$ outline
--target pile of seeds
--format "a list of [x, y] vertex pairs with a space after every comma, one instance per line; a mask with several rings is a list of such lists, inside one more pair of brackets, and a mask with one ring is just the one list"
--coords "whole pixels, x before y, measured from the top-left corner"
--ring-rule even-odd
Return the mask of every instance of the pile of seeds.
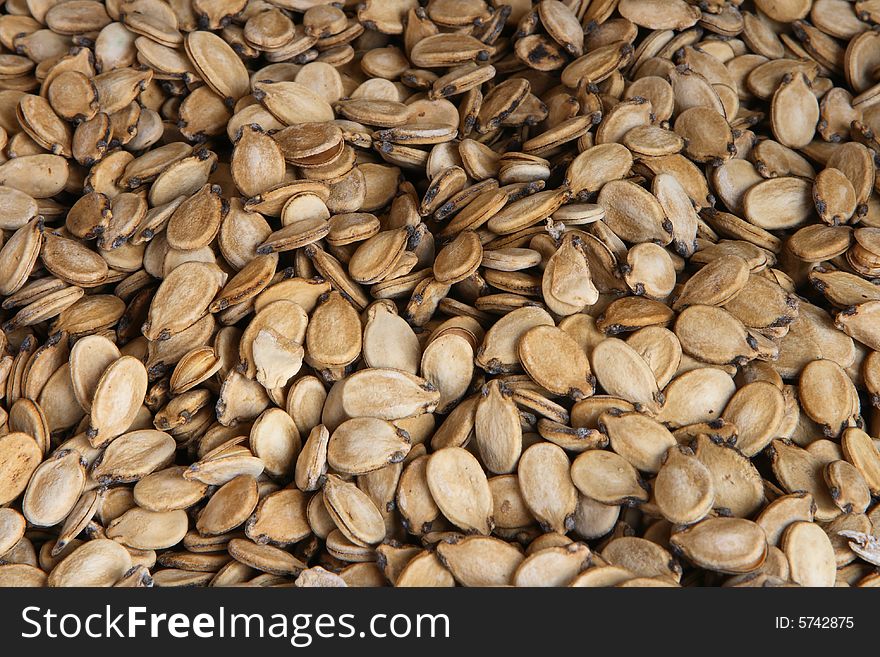
[[0, 22], [0, 586], [381, 586], [747, 586], [880, 584], [880, 178], [880, 13], [876, 0], [567, 0], [373, 0], [327, 3], [320, 0], [5, 0]]

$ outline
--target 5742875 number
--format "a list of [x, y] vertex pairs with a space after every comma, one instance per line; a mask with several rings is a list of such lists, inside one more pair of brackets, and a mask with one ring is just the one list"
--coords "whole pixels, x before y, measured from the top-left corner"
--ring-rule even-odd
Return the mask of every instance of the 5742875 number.
[[854, 629], [854, 618], [847, 616], [800, 616], [796, 617], [778, 616], [775, 619], [775, 629]]

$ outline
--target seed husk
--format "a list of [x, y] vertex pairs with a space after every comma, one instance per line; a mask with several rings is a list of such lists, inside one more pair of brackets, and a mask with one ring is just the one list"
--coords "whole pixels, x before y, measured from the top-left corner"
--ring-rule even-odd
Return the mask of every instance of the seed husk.
[[[520, 357], [526, 370], [535, 381], [551, 392], [558, 394], [566, 394], [577, 401], [592, 394], [593, 390], [589, 362], [574, 340], [558, 328], [544, 327], [540, 326], [529, 330], [520, 338], [519, 349]], [[552, 360], [548, 362], [554, 356], [563, 359], [557, 363], [557, 370], [565, 370], [561, 363], [565, 362], [570, 370], [570, 380], [554, 380], [555, 376], [551, 371], [542, 372], [537, 368], [550, 366], [552, 371]], [[544, 351], [549, 348], [553, 353]]]
[[513, 398], [513, 391], [494, 380], [484, 388], [477, 404], [474, 419], [474, 437], [479, 454], [486, 468], [491, 472], [498, 474], [513, 472], [522, 450], [522, 429], [518, 410]]
[[154, 472], [140, 479], [133, 488], [133, 498], [137, 505], [150, 511], [169, 511], [181, 508], [185, 509], [199, 502], [208, 493], [208, 485], [198, 481], [185, 479], [182, 475], [186, 469], [182, 466], [173, 466]]
[[836, 436], [846, 427], [853, 414], [858, 412], [857, 406], [858, 402], [854, 388], [838, 364], [833, 361], [822, 359], [808, 364], [802, 371], [799, 386], [799, 396], [804, 412], [814, 421], [821, 425], [828, 436]]
[[624, 458], [611, 451], [599, 450], [589, 450], [578, 456], [572, 464], [571, 477], [579, 492], [590, 499], [609, 505], [632, 504], [648, 501], [648, 492], [637, 470]]
[[225, 534], [239, 526], [250, 516], [257, 504], [259, 495], [256, 480], [248, 475], [241, 475], [226, 483], [213, 494], [198, 517], [196, 528], [202, 536], [213, 536]]
[[730, 400], [722, 415], [723, 419], [737, 426], [736, 446], [745, 455], [751, 457], [764, 449], [774, 437], [782, 420], [784, 411], [784, 399], [781, 391], [770, 382], [756, 381], [739, 389]]
[[830, 521], [837, 517], [841, 512], [835, 504], [824, 480], [822, 473], [825, 463], [805, 450], [784, 440], [776, 439], [771, 444], [772, 449], [771, 456], [774, 471], [784, 490], [791, 493], [799, 491], [805, 491], [811, 494], [816, 505], [815, 518], [820, 521]]
[[311, 430], [296, 462], [295, 481], [299, 489], [305, 491], [313, 491], [319, 487], [327, 469], [327, 451], [330, 434], [323, 425], [318, 424]]
[[154, 471], [168, 465], [173, 458], [176, 446], [172, 436], [162, 431], [147, 429], [141, 429], [124, 434], [113, 441], [92, 466], [90, 475], [101, 483], [127, 483], [139, 480]]
[[663, 456], [669, 448], [675, 444], [675, 439], [671, 433], [657, 421], [639, 413], [622, 413], [608, 412], [599, 416], [599, 427], [610, 439], [612, 449], [641, 471], [654, 473], [660, 469]]
[[19, 541], [24, 537], [25, 529], [27, 523], [24, 517], [19, 513], [12, 509], [3, 509], [0, 513], [0, 549], [2, 549], [4, 554], [12, 550]]
[[442, 563], [462, 586], [497, 586], [511, 584], [516, 570], [525, 558], [522, 552], [514, 545], [493, 537], [470, 536], [438, 544], [436, 553]]
[[148, 379], [146, 370], [141, 362], [130, 356], [122, 356], [106, 368], [98, 381], [91, 403], [89, 428], [87, 434], [93, 446], [105, 445], [129, 428], [140, 408], [146, 394]]
[[570, 475], [570, 462], [561, 447], [548, 443], [534, 444], [524, 451], [517, 468], [517, 473], [524, 501], [541, 526], [563, 534], [573, 522], [573, 517], [577, 504], [577, 492]]
[[323, 488], [324, 496], [324, 504], [337, 526], [347, 539], [356, 545], [363, 546], [379, 543], [385, 537], [385, 527], [381, 514], [369, 497], [354, 484], [345, 481], [334, 475], [328, 475]]
[[37, 526], [52, 526], [62, 521], [72, 509], [83, 490], [85, 483], [85, 469], [80, 454], [75, 450], [64, 449], [56, 452], [51, 459], [43, 462], [33, 473], [22, 501], [22, 512], [29, 522]]
[[266, 473], [275, 477], [285, 477], [292, 471], [301, 447], [301, 439], [297, 428], [292, 418], [286, 412], [276, 408], [271, 408], [261, 413], [254, 422], [249, 435], [249, 442], [250, 448], [254, 455], [264, 463]]
[[593, 280], [588, 257], [583, 246], [583, 242], [576, 237], [564, 237], [558, 249], [550, 257], [546, 265], [541, 282], [541, 291], [549, 308], [558, 314], [567, 316], [572, 315], [595, 303], [599, 296], [599, 291]]
[[603, 389], [609, 394], [631, 402], [637, 407], [656, 412], [659, 408], [662, 397], [652, 370], [639, 353], [625, 342], [617, 338], [608, 338], [596, 345], [591, 354], [592, 370]]
[[233, 538], [229, 543], [228, 549], [231, 556], [238, 561], [258, 570], [275, 575], [297, 575], [306, 567], [301, 561], [289, 553], [274, 546], [257, 544], [245, 539]]
[[654, 482], [653, 492], [657, 506], [665, 518], [671, 523], [685, 525], [692, 524], [702, 519], [711, 511], [715, 501], [715, 488], [710, 471], [693, 453], [690, 449], [681, 445], [670, 447]]
[[804, 491], [779, 497], [766, 506], [755, 520], [764, 529], [769, 545], [774, 546], [778, 545], [780, 538], [787, 527], [795, 521], [813, 522], [815, 508], [812, 496]]
[[721, 442], [714, 442], [706, 433], [698, 436], [695, 442], [695, 455], [709, 470], [712, 475], [715, 492], [714, 508], [727, 509], [734, 517], [748, 517], [759, 509], [765, 498], [761, 477], [753, 464], [734, 448]]
[[102, 538], [86, 542], [75, 550], [55, 567], [49, 575], [48, 585], [59, 587], [86, 586], [94, 587], [99, 586], [107, 587], [112, 586], [131, 568], [132, 560], [128, 551], [117, 542]]
[[809, 182], [799, 178], [789, 177], [781, 177], [764, 181], [750, 188], [743, 198], [743, 207], [747, 219], [756, 226], [770, 230], [796, 227], [804, 224], [813, 212], [812, 193]]
[[877, 495], [877, 490], [880, 489], [880, 452], [870, 438], [863, 430], [854, 427], [844, 430], [841, 439], [841, 444], [846, 460], [854, 466], [861, 474], [873, 495]]
[[270, 543], [277, 546], [283, 547], [308, 537], [311, 533], [307, 518], [307, 496], [300, 491], [295, 489], [285, 489], [271, 493], [260, 501], [253, 515], [247, 522], [245, 531], [249, 538], [259, 543]]
[[187, 531], [188, 521], [185, 511], [177, 510], [162, 512], [149, 511], [135, 507], [127, 511], [122, 515], [109, 523], [106, 531], [107, 537], [115, 540], [130, 548], [145, 550], [157, 550], [167, 548], [177, 544], [182, 540]]
[[493, 525], [492, 512], [492, 498], [488, 483], [477, 460], [466, 451], [458, 447], [447, 447], [436, 452], [428, 462], [426, 470], [427, 483], [432, 496], [446, 518], [464, 530], [484, 534], [489, 534]]
[[358, 475], [379, 470], [390, 464], [402, 462], [410, 450], [411, 442], [407, 433], [387, 421], [376, 418], [352, 418], [339, 425], [329, 438], [327, 453], [327, 464], [338, 472], [351, 475]]
[[835, 580], [836, 562], [832, 545], [830, 540], [823, 530], [816, 524], [800, 521], [796, 521], [787, 528], [782, 538], [781, 548], [789, 559], [792, 580], [805, 586], [833, 586]]
[[644, 538], [623, 536], [612, 539], [603, 549], [599, 555], [608, 563], [628, 570], [637, 576], [662, 579], [675, 582], [679, 581], [681, 574], [681, 567], [666, 549]]
[[670, 543], [673, 548], [680, 551], [687, 559], [709, 570], [734, 574], [752, 572], [761, 566], [766, 558], [768, 549], [766, 537], [760, 526], [753, 522], [742, 518], [719, 518], [707, 519], [680, 532], [673, 533]]
[[528, 556], [520, 565], [514, 574], [513, 582], [514, 586], [524, 587], [529, 586], [567, 586], [580, 572], [588, 567], [591, 561], [591, 554], [589, 549], [585, 544], [572, 543], [563, 547], [550, 547], [536, 552]]
[[0, 498], [5, 505], [16, 499], [25, 490], [33, 472], [38, 468], [42, 459], [42, 451], [40, 447], [32, 437], [24, 433], [18, 432], [11, 432], [0, 438], [0, 453], [5, 463], [10, 464], [0, 476]]
[[858, 470], [846, 461], [838, 460], [830, 463], [824, 468], [824, 477], [832, 497], [840, 509], [847, 513], [860, 513], [865, 511], [870, 503], [870, 492], [864, 480]]

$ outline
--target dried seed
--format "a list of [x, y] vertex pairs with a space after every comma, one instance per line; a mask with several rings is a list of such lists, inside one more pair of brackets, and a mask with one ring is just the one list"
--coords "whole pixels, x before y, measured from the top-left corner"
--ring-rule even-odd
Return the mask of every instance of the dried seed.
[[43, 462], [35, 469], [27, 486], [22, 503], [22, 512], [31, 524], [38, 526], [52, 526], [64, 520], [75, 504], [83, 490], [86, 476], [79, 452], [65, 449], [57, 451], [50, 459]]
[[331, 435], [328, 443], [327, 456], [328, 465], [338, 472], [351, 475], [358, 475], [379, 470], [387, 465], [403, 461], [410, 449], [411, 442], [407, 433], [388, 422], [377, 418], [353, 418], [339, 425]]
[[0, 500], [7, 504], [15, 500], [26, 488], [30, 477], [38, 467], [42, 459], [42, 451], [40, 447], [32, 437], [26, 434], [18, 432], [11, 432], [0, 438], [0, 454], [4, 463], [10, 464], [4, 470], [0, 479]]
[[751, 187], [742, 200], [746, 219], [757, 226], [770, 230], [796, 227], [804, 224], [814, 210], [810, 185], [808, 181], [792, 177], [781, 177], [770, 179]]
[[284, 489], [269, 494], [259, 502], [253, 516], [247, 521], [246, 532], [249, 538], [259, 543], [267, 542], [280, 546], [285, 546], [301, 540], [312, 534], [307, 519], [307, 496], [295, 489]]
[[538, 522], [548, 530], [564, 533], [573, 522], [573, 517], [577, 504], [577, 492], [570, 475], [570, 463], [562, 448], [548, 443], [534, 444], [523, 452], [518, 465], [517, 472], [523, 499]]
[[773, 132], [780, 144], [793, 148], [799, 148], [805, 146], [812, 140], [819, 117], [819, 105], [806, 76], [802, 72], [800, 75], [786, 76], [774, 93], [771, 106], [771, 119]]
[[782, 538], [781, 548], [788, 558], [790, 566], [791, 576], [794, 581], [805, 586], [833, 586], [835, 581], [836, 563], [834, 552], [831, 542], [823, 530], [817, 524], [800, 521], [796, 521], [787, 528]]
[[722, 416], [725, 421], [730, 422], [737, 427], [736, 447], [747, 457], [752, 457], [764, 449], [776, 435], [777, 430], [783, 418], [785, 402], [781, 391], [770, 382], [756, 381], [740, 388], [732, 397], [725, 408]]
[[380, 513], [368, 496], [357, 488], [354, 484], [345, 482], [335, 475], [328, 475], [323, 488], [325, 506], [339, 529], [348, 539], [357, 545], [368, 545], [378, 543], [385, 537], [385, 526]]
[[90, 422], [87, 434], [92, 445], [97, 446], [105, 445], [121, 434], [129, 429], [146, 395], [148, 379], [146, 370], [141, 362], [130, 356], [122, 356], [106, 368], [101, 375], [92, 398], [90, 414]]
[[784, 440], [776, 439], [771, 443], [771, 460], [774, 472], [783, 489], [788, 492], [805, 491], [811, 494], [816, 505], [815, 518], [820, 521], [830, 521], [839, 515], [840, 511], [834, 503], [822, 474], [825, 463], [810, 453]]
[[864, 479], [872, 494], [876, 495], [880, 485], [880, 452], [867, 434], [859, 428], [848, 428], [843, 433], [841, 439], [841, 445], [847, 461], [857, 469]]
[[580, 492], [592, 500], [608, 505], [631, 504], [648, 501], [648, 491], [637, 470], [625, 459], [613, 452], [601, 450], [589, 450], [578, 456], [572, 464], [571, 475], [572, 481]]
[[[148, 510], [161, 512], [188, 508], [201, 500], [208, 493], [208, 485], [198, 481], [185, 479], [183, 475], [186, 468], [179, 466], [172, 466], [148, 475], [140, 479], [133, 488], [133, 498], [137, 505]], [[107, 504], [106, 499], [103, 504]]]
[[626, 180], [614, 180], [604, 184], [596, 202], [605, 209], [605, 220], [608, 226], [621, 239], [635, 243], [653, 241], [664, 245], [669, 243], [672, 238], [671, 232], [667, 229], [666, 216], [662, 207], [654, 196], [634, 183]]
[[760, 526], [753, 522], [742, 518], [710, 518], [679, 532], [675, 532], [670, 539], [670, 544], [692, 562], [710, 570], [735, 574], [754, 571], [762, 565], [766, 558], [768, 549], [766, 537]]
[[112, 586], [125, 575], [132, 565], [132, 559], [128, 551], [117, 542], [102, 538], [86, 542], [61, 561], [51, 572], [48, 579], [48, 585], [59, 587], [84, 586], [94, 587], [99, 586], [107, 587]]
[[124, 483], [135, 482], [170, 463], [176, 450], [176, 444], [170, 435], [162, 431], [146, 429], [128, 432], [114, 440], [94, 463], [90, 473], [93, 478], [102, 483]]
[[607, 563], [627, 569], [636, 576], [656, 578], [677, 582], [681, 576], [681, 568], [669, 552], [657, 544], [643, 538], [626, 536], [612, 539], [604, 548], [600, 554]]
[[525, 332], [520, 339], [518, 349], [521, 362], [533, 380], [551, 392], [570, 396], [577, 401], [592, 394], [593, 390], [589, 361], [576, 342], [560, 329], [548, 326], [537, 326]]
[[477, 405], [474, 420], [474, 436], [480, 456], [486, 468], [491, 472], [498, 474], [513, 472], [522, 450], [522, 430], [518, 410], [512, 398], [512, 391], [498, 382], [494, 381], [486, 385]]
[[616, 338], [607, 338], [595, 346], [590, 356], [593, 372], [603, 390], [608, 394], [632, 402], [636, 407], [655, 412], [659, 409], [662, 399], [655, 376], [645, 360], [638, 352], [625, 342]]
[[254, 455], [264, 463], [266, 473], [275, 477], [283, 477], [292, 472], [301, 448], [301, 441], [299, 433], [293, 419], [281, 409], [273, 408], [265, 411], [255, 420], [249, 436], [249, 442], [250, 448]]
[[491, 493], [486, 478], [478, 461], [468, 452], [458, 447], [446, 447], [435, 452], [427, 463], [426, 470], [427, 483], [433, 498], [445, 517], [463, 530], [488, 535], [491, 531], [493, 524], [492, 512], [493, 506]]
[[200, 534], [206, 536], [214, 536], [227, 533], [239, 526], [248, 518], [255, 508], [258, 501], [258, 490], [256, 480], [248, 475], [240, 475], [221, 486], [211, 497], [199, 515], [196, 526]]

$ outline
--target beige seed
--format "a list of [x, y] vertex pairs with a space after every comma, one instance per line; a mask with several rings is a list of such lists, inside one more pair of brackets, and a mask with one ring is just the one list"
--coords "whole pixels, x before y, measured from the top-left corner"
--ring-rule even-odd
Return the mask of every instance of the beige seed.
[[33, 472], [22, 502], [22, 513], [32, 525], [50, 527], [64, 520], [75, 504], [83, 490], [86, 478], [85, 469], [79, 452], [65, 449], [57, 451], [50, 459], [45, 461]]
[[478, 461], [468, 452], [458, 447], [447, 447], [436, 452], [428, 462], [426, 470], [427, 483], [432, 496], [440, 509], [449, 520], [466, 531], [472, 531], [483, 534], [489, 534], [493, 525], [492, 512], [492, 498], [488, 483]]
[[224, 484], [210, 499], [198, 517], [196, 527], [200, 534], [207, 536], [224, 534], [241, 525], [253, 511], [258, 501], [258, 490], [256, 480], [248, 475], [241, 475]]
[[[179, 466], [172, 466], [148, 475], [139, 480], [133, 490], [133, 499], [140, 507], [153, 511], [169, 511], [192, 506], [202, 499], [208, 491], [208, 486], [199, 481], [186, 479], [182, 476], [186, 468]], [[106, 498], [102, 505], [107, 506]]]
[[646, 539], [635, 537], [618, 537], [610, 541], [601, 552], [602, 558], [608, 563], [628, 570], [636, 576], [658, 578], [677, 582], [681, 576], [681, 567], [664, 548]]
[[823, 477], [822, 472], [825, 464], [811, 453], [785, 441], [777, 439], [771, 443], [772, 448], [771, 457], [775, 475], [787, 492], [806, 491], [811, 494], [816, 505], [815, 518], [821, 521], [830, 521], [839, 515], [840, 511], [834, 503]]
[[334, 475], [329, 474], [323, 488], [324, 494], [324, 504], [337, 526], [348, 539], [357, 545], [368, 545], [378, 543], [385, 537], [385, 527], [381, 515], [369, 497], [353, 484], [346, 482]]
[[751, 521], [740, 518], [710, 518], [684, 530], [673, 534], [670, 540], [672, 547], [681, 551], [689, 560], [710, 570], [732, 573], [741, 573], [754, 571], [764, 563], [768, 550], [766, 538], [760, 526]]
[[521, 492], [528, 507], [540, 524], [551, 530], [564, 533], [573, 522], [573, 517], [577, 504], [577, 492], [570, 475], [570, 463], [563, 450], [557, 446], [547, 443], [533, 445], [524, 451], [517, 468]]
[[107, 539], [96, 539], [85, 543], [75, 550], [55, 567], [50, 574], [48, 581], [49, 586], [65, 587], [76, 586], [112, 586], [128, 571], [132, 564], [132, 560], [127, 550], [118, 543]]
[[255, 420], [249, 436], [250, 448], [254, 455], [264, 463], [266, 474], [277, 477], [284, 477], [293, 471], [301, 446], [301, 439], [295, 424], [290, 416], [280, 409], [273, 408], [265, 411]]
[[797, 521], [812, 522], [815, 508], [812, 496], [805, 492], [801, 492], [782, 496], [768, 504], [755, 520], [764, 529], [768, 543], [772, 546], [778, 545], [780, 539], [787, 526]]
[[144, 429], [126, 433], [114, 440], [104, 451], [92, 467], [90, 476], [102, 483], [124, 483], [136, 481], [169, 464], [174, 456], [176, 444], [171, 435], [164, 432], [150, 429]]
[[648, 494], [637, 470], [627, 461], [614, 452], [599, 450], [589, 450], [578, 456], [572, 465], [571, 476], [573, 482], [581, 493], [591, 499], [604, 504], [613, 505], [648, 501]]
[[593, 391], [589, 362], [585, 354], [573, 339], [560, 329], [547, 326], [537, 326], [525, 332], [520, 339], [518, 349], [521, 362], [531, 378], [551, 392], [558, 394], [565, 394], [576, 400], [589, 396]]
[[441, 562], [462, 586], [494, 586], [511, 584], [516, 569], [524, 559], [522, 552], [513, 545], [492, 537], [473, 536], [441, 543], [437, 547], [437, 554]]
[[775, 435], [784, 414], [784, 397], [776, 386], [771, 383], [760, 381], [756, 381], [739, 389], [730, 400], [722, 415], [725, 420], [737, 426], [737, 437], [736, 446], [743, 454], [750, 457], [755, 455], [766, 447]]
[[133, 508], [111, 522], [108, 526], [106, 531], [107, 537], [115, 540], [130, 548], [145, 550], [156, 550], [170, 547], [180, 542], [186, 533], [188, 522], [186, 512], [182, 510], [177, 510], [162, 512], [156, 512]]
[[711, 510], [715, 501], [715, 489], [710, 470], [695, 457], [690, 449], [679, 445], [670, 448], [654, 482], [654, 496], [659, 509], [666, 519], [675, 524], [691, 524], [705, 517]]
[[789, 561], [792, 579], [802, 585], [807, 586], [833, 586], [835, 579], [836, 565], [833, 548], [827, 535], [817, 524], [798, 521], [788, 527], [783, 535], [781, 546]]
[[715, 491], [714, 507], [729, 510], [734, 517], [750, 517], [760, 508], [765, 499], [765, 495], [761, 477], [754, 465], [733, 448], [722, 443], [714, 443], [707, 434], [699, 435], [695, 444], [695, 455], [710, 471]]
[[497, 474], [511, 473], [514, 469], [522, 451], [522, 430], [518, 410], [512, 398], [512, 391], [497, 381], [492, 381], [484, 389], [477, 404], [474, 420], [474, 435], [477, 448], [484, 465], [491, 472]]
[[639, 470], [646, 472], [656, 472], [660, 469], [663, 456], [669, 448], [676, 444], [674, 436], [657, 421], [638, 413], [627, 413], [619, 414], [611, 412], [599, 416], [599, 427], [610, 439], [612, 449], [623, 457]]
[[327, 464], [338, 472], [351, 475], [364, 474], [381, 469], [390, 464], [401, 462], [409, 452], [411, 443], [407, 433], [388, 422], [377, 418], [353, 418], [339, 425], [330, 436], [327, 451]]
[[32, 437], [26, 434], [18, 432], [11, 432], [0, 438], [0, 460], [9, 465], [0, 474], [0, 501], [6, 504], [16, 499], [25, 489], [32, 474], [38, 467], [42, 459], [42, 451]]
[[141, 362], [130, 356], [122, 356], [104, 370], [97, 384], [91, 405], [90, 423], [88, 431], [89, 439], [94, 446], [106, 444], [129, 428], [142, 404], [147, 388], [147, 373]]
[[638, 408], [644, 408], [650, 411], [657, 411], [662, 398], [653, 373], [645, 360], [631, 347], [625, 342], [616, 338], [606, 338], [593, 349], [591, 356], [592, 369], [599, 383], [606, 393], [630, 401]]
[[514, 574], [513, 584], [520, 587], [531, 586], [567, 586], [575, 576], [589, 565], [591, 557], [589, 548], [583, 544], [572, 543], [565, 547], [547, 548], [530, 555], [521, 563]]
[[872, 494], [876, 494], [880, 484], [880, 452], [875, 444], [865, 432], [857, 428], [849, 428], [843, 432], [841, 440], [842, 449], [847, 461], [857, 469], [864, 479]]
[[276, 545], [284, 546], [306, 538], [311, 532], [307, 519], [307, 496], [295, 489], [284, 489], [268, 495], [259, 502], [253, 516], [247, 521], [246, 530], [248, 537], [259, 543], [269, 542]]

